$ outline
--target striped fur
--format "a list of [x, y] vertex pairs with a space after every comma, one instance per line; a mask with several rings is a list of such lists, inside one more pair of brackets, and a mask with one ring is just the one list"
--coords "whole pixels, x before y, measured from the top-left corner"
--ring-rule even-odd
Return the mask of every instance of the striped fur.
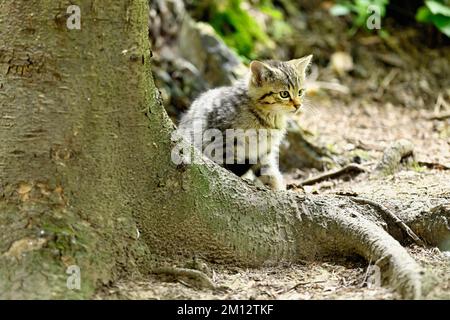
[[[208, 129], [216, 129], [225, 134], [226, 129], [252, 129], [259, 130], [263, 129], [270, 130], [271, 138], [263, 145], [258, 139], [258, 154], [260, 158], [255, 165], [246, 166], [256, 172], [263, 172], [259, 179], [272, 188], [278, 190], [284, 190], [285, 186], [279, 169], [277, 160], [280, 142], [285, 134], [285, 130], [287, 117], [296, 113], [302, 105], [305, 80], [305, 72], [313, 56], [308, 56], [300, 59], [291, 60], [286, 62], [278, 61], [253, 61], [250, 65], [249, 74], [232, 86], [213, 89], [206, 92], [196, 99], [188, 111], [181, 119], [179, 129], [187, 138], [194, 139], [194, 134], [201, 135]], [[242, 168], [237, 169], [238, 163], [227, 167], [235, 173], [242, 174]], [[256, 148], [247, 144], [239, 147]], [[203, 143], [203, 147], [207, 144], [212, 142], [208, 141]], [[226, 147], [223, 152], [227, 152]]]

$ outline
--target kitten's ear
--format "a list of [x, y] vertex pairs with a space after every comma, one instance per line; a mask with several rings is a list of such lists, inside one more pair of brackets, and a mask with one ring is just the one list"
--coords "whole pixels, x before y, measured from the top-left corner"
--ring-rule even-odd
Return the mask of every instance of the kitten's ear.
[[252, 80], [255, 85], [260, 86], [261, 86], [263, 82], [270, 78], [275, 72], [275, 70], [268, 65], [262, 62], [255, 60], [250, 63], [250, 68], [252, 75]]
[[311, 62], [313, 55], [309, 55], [298, 59], [290, 60], [288, 63], [292, 65], [297, 70], [303, 74], [305, 73], [307, 69]]

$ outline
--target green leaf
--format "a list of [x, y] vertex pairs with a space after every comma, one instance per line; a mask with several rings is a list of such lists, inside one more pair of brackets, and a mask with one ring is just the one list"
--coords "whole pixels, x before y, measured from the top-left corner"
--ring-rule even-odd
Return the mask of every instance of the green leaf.
[[344, 5], [340, 4], [336, 4], [330, 8], [330, 14], [334, 16], [339, 16], [348, 15], [350, 12], [350, 8]]
[[431, 13], [436, 14], [434, 15], [440, 14], [445, 16], [450, 17], [450, 7], [436, 1], [425, 1], [426, 6], [430, 9]]
[[419, 8], [416, 14], [416, 20], [420, 22], [431, 22], [432, 13], [431, 12], [426, 6], [423, 6]]
[[276, 20], [282, 20], [284, 17], [282, 12], [272, 7], [266, 6], [264, 6], [260, 8], [260, 11], [266, 14], [272, 18]]
[[443, 33], [447, 36], [450, 37], [450, 18], [446, 16], [440, 15], [435, 15], [431, 17], [431, 19], [434, 25]]

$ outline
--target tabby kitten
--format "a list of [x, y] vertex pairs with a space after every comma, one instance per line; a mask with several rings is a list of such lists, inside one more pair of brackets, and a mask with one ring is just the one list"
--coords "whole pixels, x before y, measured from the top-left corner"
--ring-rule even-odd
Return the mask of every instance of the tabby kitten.
[[[275, 190], [285, 190], [286, 187], [278, 167], [278, 155], [280, 143], [286, 132], [286, 122], [288, 117], [300, 110], [305, 92], [305, 72], [311, 61], [312, 55], [301, 58], [284, 62], [280, 61], [253, 61], [250, 65], [250, 71], [248, 75], [232, 86], [213, 89], [206, 92], [196, 99], [186, 114], [182, 117], [179, 128], [183, 135], [194, 141], [202, 141], [198, 146], [210, 158], [236, 174], [241, 176], [251, 169], [261, 182]], [[217, 133], [221, 133], [223, 137], [217, 137]], [[206, 153], [206, 148], [214, 153]], [[211, 132], [215, 138], [210, 140]], [[246, 133], [242, 140], [242, 132]], [[230, 140], [229, 135], [234, 135]]]

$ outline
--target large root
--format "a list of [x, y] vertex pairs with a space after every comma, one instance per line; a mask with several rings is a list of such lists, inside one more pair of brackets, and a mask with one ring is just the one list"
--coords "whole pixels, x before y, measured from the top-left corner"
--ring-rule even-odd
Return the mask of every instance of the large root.
[[[223, 263], [230, 263], [257, 267], [267, 263], [272, 264], [282, 261], [296, 262], [305, 259], [314, 259], [358, 255], [370, 261], [376, 261], [380, 269], [382, 282], [388, 284], [397, 290], [406, 298], [419, 298], [421, 294], [421, 270], [418, 265], [402, 246], [382, 226], [386, 224], [379, 216], [367, 214], [365, 207], [355, 204], [347, 198], [329, 196], [325, 197], [311, 196], [306, 197], [294, 192], [274, 192], [248, 185], [225, 170], [207, 161], [200, 166], [192, 165], [183, 168], [180, 176], [168, 176], [167, 180], [172, 181], [170, 190], [160, 189], [161, 196], [173, 191], [173, 181], [182, 181], [176, 195], [161, 208], [162, 199], [151, 204], [150, 211], [158, 209], [161, 213], [157, 216], [140, 215], [143, 236], [153, 252], [166, 256], [200, 256], [209, 261]], [[184, 210], [182, 215], [174, 215], [175, 208]], [[184, 201], [177, 204], [178, 195]]]
[[[406, 298], [419, 298], [421, 294], [421, 271], [419, 266], [399, 243], [381, 227], [374, 222], [366, 218], [366, 213], [362, 211], [360, 207], [353, 207], [346, 201], [341, 201], [330, 198], [323, 198], [318, 200], [306, 200], [303, 208], [315, 208], [314, 212], [308, 217], [313, 219], [315, 226], [309, 224], [302, 232], [309, 233], [308, 238], [317, 237], [318, 247], [325, 254], [333, 255], [337, 253], [345, 255], [352, 255], [357, 254], [363, 257], [368, 261], [375, 261], [380, 271], [380, 282], [385, 282], [402, 294]], [[315, 209], [322, 207], [319, 211]]]

